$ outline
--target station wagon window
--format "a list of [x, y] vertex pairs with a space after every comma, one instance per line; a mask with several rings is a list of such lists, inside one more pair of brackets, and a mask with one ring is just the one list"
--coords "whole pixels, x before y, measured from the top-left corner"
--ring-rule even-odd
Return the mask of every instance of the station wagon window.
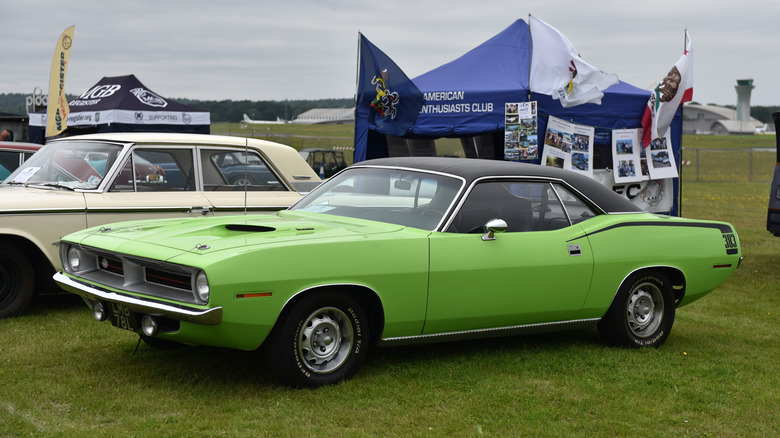
[[255, 151], [233, 151], [201, 149], [201, 164], [203, 168], [204, 191], [222, 190], [279, 191], [287, 191], [286, 187]]
[[[482, 233], [486, 231], [484, 225], [492, 219], [503, 219], [507, 224], [507, 232], [547, 231], [563, 228], [595, 215], [588, 206], [573, 194], [562, 186], [545, 182], [519, 181], [485, 181], [477, 184], [469, 194], [446, 231], [458, 233]], [[577, 216], [570, 218], [569, 210]]]
[[18, 152], [10, 151], [0, 151], [0, 181], [1, 181], [11, 174], [11, 170], [16, 169], [21, 163], [20, 155]]
[[45, 184], [76, 189], [94, 189], [98, 187], [120, 153], [122, 149], [120, 145], [86, 141], [54, 141], [49, 143], [27, 159], [14, 173], [7, 178], [4, 184]]
[[192, 149], [136, 149], [125, 163], [110, 190], [111, 191], [190, 191], [195, 190], [195, 182]]

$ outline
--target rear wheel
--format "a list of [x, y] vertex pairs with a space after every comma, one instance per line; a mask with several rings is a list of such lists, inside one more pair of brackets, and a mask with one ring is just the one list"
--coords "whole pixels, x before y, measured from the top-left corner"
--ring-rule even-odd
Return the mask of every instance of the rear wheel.
[[28, 305], [33, 295], [34, 289], [34, 280], [32, 267], [27, 257], [16, 245], [9, 243], [2, 243], [2, 249], [0, 249], [0, 318], [10, 317], [20, 314]]
[[351, 378], [359, 369], [367, 352], [368, 329], [367, 317], [359, 303], [347, 294], [339, 292], [321, 292], [305, 297], [282, 316], [269, 337], [265, 352], [266, 358], [270, 367], [283, 382], [296, 387], [328, 385]]
[[607, 313], [598, 324], [598, 331], [605, 343], [627, 347], [658, 347], [663, 344], [670, 332], [673, 324], [675, 313], [675, 302], [671, 285], [666, 277], [662, 273], [655, 271], [637, 273], [629, 276], [620, 288], [610, 308]]

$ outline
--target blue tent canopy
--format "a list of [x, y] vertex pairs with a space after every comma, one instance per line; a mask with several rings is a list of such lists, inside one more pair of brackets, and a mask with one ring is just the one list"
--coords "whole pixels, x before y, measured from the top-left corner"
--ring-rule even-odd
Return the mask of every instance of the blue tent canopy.
[[[591, 103], [565, 108], [550, 96], [530, 92], [529, 75], [532, 55], [532, 47], [528, 24], [519, 18], [504, 30], [460, 57], [412, 79], [424, 96], [423, 106], [415, 122], [402, 138], [406, 139], [429, 140], [442, 137], [492, 137], [493, 143], [490, 147], [494, 152], [492, 158], [503, 159], [503, 132], [505, 125], [505, 103], [537, 101], [538, 132], [545, 132], [549, 116], [595, 128], [594, 148], [595, 164], [611, 167], [612, 130], [640, 128], [643, 114], [651, 92], [621, 81], [605, 90], [601, 105]], [[381, 133], [367, 116], [368, 111], [357, 106], [355, 118], [355, 162], [390, 155], [387, 142], [396, 140]], [[679, 108], [670, 128], [673, 152], [679, 158], [682, 133], [682, 112]], [[538, 158], [530, 162], [541, 162]]]
[[413, 79], [414, 84], [420, 89], [426, 99], [412, 131], [413, 135], [444, 137], [479, 134], [504, 129], [504, 102], [528, 102], [530, 57], [529, 30], [524, 20], [518, 20], [503, 31], [455, 60], [436, 68]]

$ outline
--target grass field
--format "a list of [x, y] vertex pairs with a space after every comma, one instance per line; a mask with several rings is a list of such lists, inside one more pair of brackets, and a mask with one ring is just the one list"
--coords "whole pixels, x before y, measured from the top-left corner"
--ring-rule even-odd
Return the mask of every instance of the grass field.
[[[768, 182], [710, 183], [684, 181], [682, 194], [683, 212], [686, 217], [727, 220], [737, 226], [745, 259], [741, 267], [726, 283], [705, 298], [678, 310], [674, 328], [665, 345], [657, 350], [625, 350], [601, 346], [596, 330], [507, 338], [485, 341], [372, 350], [359, 374], [352, 381], [314, 390], [290, 390], [271, 379], [256, 353], [204, 348], [154, 350], [142, 344], [134, 354], [137, 336], [94, 321], [85, 305], [74, 297], [65, 295], [37, 300], [26, 315], [0, 321], [0, 436], [474, 436], [611, 436], [772, 437], [780, 435], [778, 366], [780, 353], [775, 336], [780, 330], [780, 239], [765, 231]], [[705, 144], [708, 139], [686, 139], [686, 147], [713, 147]]]

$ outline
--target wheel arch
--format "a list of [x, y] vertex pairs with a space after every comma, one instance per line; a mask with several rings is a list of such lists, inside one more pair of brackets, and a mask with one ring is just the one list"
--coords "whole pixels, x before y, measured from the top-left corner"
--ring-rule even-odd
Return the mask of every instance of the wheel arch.
[[22, 236], [7, 234], [0, 234], [0, 247], [7, 243], [13, 244], [21, 249], [27, 256], [34, 272], [34, 289], [36, 293], [43, 288], [55, 288], [56, 285], [52, 279], [55, 269], [48, 257], [44, 253], [34, 242]]
[[686, 282], [684, 273], [677, 267], [666, 265], [652, 265], [635, 269], [624, 276], [615, 292], [615, 297], [618, 291], [625, 283], [625, 282], [635, 274], [654, 272], [659, 272], [665, 276], [670, 281], [675, 301], [675, 306], [676, 308], [685, 296]]
[[275, 327], [281, 319], [282, 320], [293, 306], [298, 302], [312, 295], [328, 291], [337, 291], [345, 293], [357, 300], [369, 316], [369, 323], [370, 345], [374, 345], [381, 336], [384, 326], [384, 309], [380, 298], [376, 291], [367, 286], [358, 284], [346, 284], [327, 284], [315, 286], [305, 289], [297, 293], [288, 300], [284, 305], [277, 320], [274, 325]]

